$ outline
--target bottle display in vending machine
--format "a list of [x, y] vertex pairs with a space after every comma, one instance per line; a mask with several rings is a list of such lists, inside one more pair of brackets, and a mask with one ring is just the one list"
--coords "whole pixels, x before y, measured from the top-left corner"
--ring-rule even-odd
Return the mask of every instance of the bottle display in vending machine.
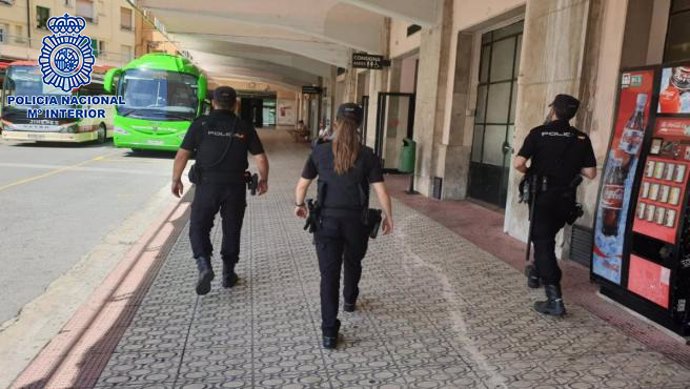
[[638, 167], [650, 113], [650, 104], [654, 86], [654, 68], [622, 73], [616, 120], [609, 150], [605, 164], [594, 228], [594, 244], [592, 256], [592, 274], [617, 284], [621, 284], [624, 247], [632, 199], [632, 192], [637, 176]]
[[663, 69], [662, 74], [661, 89], [659, 97], [659, 105], [658, 112], [664, 114], [669, 114], [690, 113], [690, 66], [677, 66]]
[[[678, 245], [679, 231], [682, 221], [684, 203], [690, 170], [690, 118], [657, 117], [652, 140], [647, 156], [637, 201], [637, 210], [633, 224], [633, 232], [638, 235], [633, 235], [633, 252], [630, 259], [628, 274], [628, 290], [666, 309], [670, 308], [671, 298], [671, 284], [672, 264], [657, 254], [648, 256], [646, 248], [650, 246], [648, 238], [661, 242], [669, 248], [666, 252], [672, 253], [671, 247]], [[646, 253], [636, 253], [636, 248]], [[659, 250], [652, 250], [655, 254]]]

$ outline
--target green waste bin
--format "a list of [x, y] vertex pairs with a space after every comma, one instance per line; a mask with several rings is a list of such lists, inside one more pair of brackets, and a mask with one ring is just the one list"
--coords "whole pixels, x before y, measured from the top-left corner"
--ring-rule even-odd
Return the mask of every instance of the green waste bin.
[[403, 144], [401, 152], [399, 171], [402, 173], [414, 173], [415, 166], [416, 152], [416, 143], [414, 140], [407, 138], [403, 139]]

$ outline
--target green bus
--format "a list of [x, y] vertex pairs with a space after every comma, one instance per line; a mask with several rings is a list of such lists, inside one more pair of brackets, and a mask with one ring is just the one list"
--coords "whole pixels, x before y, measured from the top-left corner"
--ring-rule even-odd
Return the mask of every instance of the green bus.
[[202, 71], [186, 58], [162, 53], [151, 53], [143, 56], [132, 61], [122, 68], [112, 69], [106, 73], [104, 84], [106, 91], [123, 97], [125, 105], [117, 105], [114, 116], [114, 147], [136, 150], [151, 150], [174, 151], [178, 149], [191, 122], [202, 114], [205, 108], [205, 100], [207, 92], [207, 80]]

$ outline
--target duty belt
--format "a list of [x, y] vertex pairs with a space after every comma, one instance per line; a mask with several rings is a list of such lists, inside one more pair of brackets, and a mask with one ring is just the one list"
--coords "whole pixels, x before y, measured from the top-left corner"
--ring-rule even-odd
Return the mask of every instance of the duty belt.
[[240, 184], [244, 185], [245, 183], [244, 171], [239, 172], [237, 171], [227, 171], [223, 172], [215, 171], [203, 171], [201, 178], [201, 183], [220, 184]]
[[325, 208], [321, 210], [321, 217], [338, 217], [357, 218], [361, 218], [364, 211], [361, 209], [357, 210], [357, 209], [333, 208]]

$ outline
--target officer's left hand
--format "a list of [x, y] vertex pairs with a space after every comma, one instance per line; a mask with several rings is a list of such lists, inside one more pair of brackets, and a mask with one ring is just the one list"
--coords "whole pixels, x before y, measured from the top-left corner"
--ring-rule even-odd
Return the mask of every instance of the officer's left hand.
[[258, 195], [260, 196], [268, 192], [268, 184], [266, 180], [260, 180], [258, 184], [257, 191]]

